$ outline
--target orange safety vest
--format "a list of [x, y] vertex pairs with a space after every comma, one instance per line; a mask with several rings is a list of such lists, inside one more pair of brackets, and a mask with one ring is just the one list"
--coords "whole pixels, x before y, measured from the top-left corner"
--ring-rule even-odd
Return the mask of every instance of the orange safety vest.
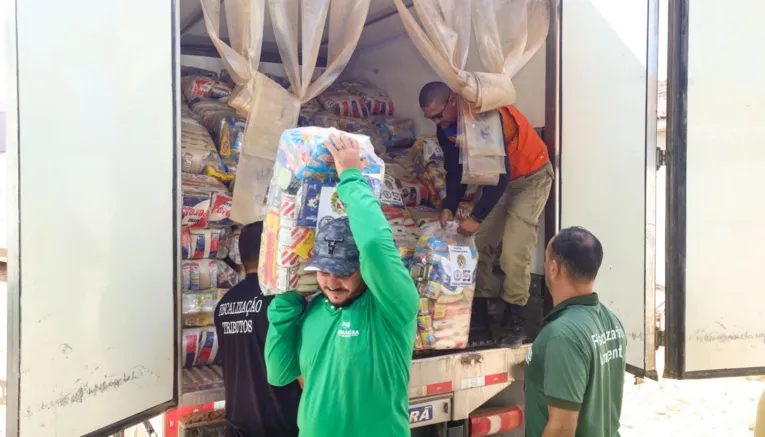
[[[510, 180], [514, 180], [534, 172], [543, 167], [549, 160], [547, 147], [524, 115], [512, 105], [498, 108], [501, 115], [505, 139], [507, 146], [511, 176]], [[512, 126], [512, 120], [517, 126], [517, 133], [513, 137]]]

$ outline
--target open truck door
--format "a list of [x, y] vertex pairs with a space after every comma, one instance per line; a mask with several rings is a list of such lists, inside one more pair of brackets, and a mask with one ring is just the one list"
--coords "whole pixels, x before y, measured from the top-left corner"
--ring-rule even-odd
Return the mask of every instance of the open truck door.
[[[553, 128], [559, 133], [555, 152], [557, 173], [553, 199], [557, 199], [557, 228], [579, 225], [588, 228], [602, 241], [605, 253], [595, 289], [603, 303], [615, 312], [623, 323], [628, 340], [626, 361], [630, 372], [656, 378], [655, 353], [655, 215], [656, 129], [658, 13], [658, 0], [643, 2], [610, 2], [592, 0], [559, 3], [559, 24], [550, 27], [559, 33], [553, 43], [559, 50], [548, 47], [548, 57], [558, 57], [558, 71], [548, 75], [548, 90], [556, 90], [555, 96], [548, 93], [548, 107], [557, 107], [558, 114], [548, 114], [547, 129]], [[557, 78], [557, 86], [551, 82], [550, 77]]]
[[9, 314], [7, 435], [12, 436], [57, 436], [106, 435], [155, 416], [178, 403], [177, 319], [179, 248], [178, 167], [176, 150], [178, 142], [176, 4], [172, 1], [135, 0], [127, 3], [80, 0], [75, 8], [65, 2], [10, 1], [8, 140]]
[[728, 6], [711, 0], [676, 0], [670, 3], [669, 24], [668, 139], [668, 236], [666, 344], [666, 376], [674, 378], [695, 378], [765, 374], [765, 304], [759, 276], [763, 269], [762, 249], [765, 245], [765, 203], [761, 186], [765, 159], [765, 57], [753, 54], [751, 43], [765, 39], [765, 29], [758, 18], [765, 15], [765, 3], [757, 0], [740, 0]]

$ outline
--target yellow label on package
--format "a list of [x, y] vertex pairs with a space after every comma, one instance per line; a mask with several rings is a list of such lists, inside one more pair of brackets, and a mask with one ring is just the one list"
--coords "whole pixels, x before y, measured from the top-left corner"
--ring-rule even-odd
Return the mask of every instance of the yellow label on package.
[[315, 241], [315, 233], [312, 229], [301, 242], [294, 248], [293, 252], [302, 258], [306, 259], [309, 258], [310, 252], [314, 245]]

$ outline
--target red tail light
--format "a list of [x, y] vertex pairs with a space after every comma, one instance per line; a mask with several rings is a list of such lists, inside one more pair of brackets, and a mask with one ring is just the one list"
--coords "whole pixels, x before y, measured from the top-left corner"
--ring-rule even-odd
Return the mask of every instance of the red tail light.
[[489, 436], [516, 429], [522, 424], [523, 418], [523, 413], [521, 409], [517, 407], [483, 410], [473, 414], [470, 418], [470, 437], [482, 437]]

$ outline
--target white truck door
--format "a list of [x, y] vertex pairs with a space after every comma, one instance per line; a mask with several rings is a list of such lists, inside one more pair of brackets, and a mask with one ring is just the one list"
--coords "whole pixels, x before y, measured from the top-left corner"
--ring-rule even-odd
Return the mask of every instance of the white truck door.
[[765, 294], [759, 276], [765, 267], [762, 251], [765, 246], [765, 196], [761, 193], [765, 155], [765, 56], [752, 52], [752, 44], [765, 40], [761, 17], [765, 16], [765, 3], [757, 0], [738, 0], [728, 6], [711, 0], [676, 0], [670, 4], [669, 43], [668, 144], [670, 156], [668, 168], [668, 237], [666, 347], [667, 361], [665, 375], [676, 378], [698, 378], [755, 374], [765, 374]]
[[615, 312], [621, 320], [628, 336], [627, 362], [630, 372], [655, 378], [655, 213], [656, 97], [658, 42], [658, 0], [621, 2], [602, 0], [581, 0], [561, 3], [559, 12], [560, 54], [558, 93], [559, 104], [558, 125], [559, 136], [558, 188], [560, 228], [579, 225], [588, 229], [600, 239], [604, 247], [604, 260], [596, 282], [596, 290], [602, 302]]
[[115, 1], [89, 0], [56, 1], [31, 0], [10, 2], [8, 163], [9, 183], [9, 335], [8, 436], [103, 436], [156, 415], [178, 403], [177, 317], [179, 249], [178, 167], [177, 36], [176, 2], [147, 0]]

